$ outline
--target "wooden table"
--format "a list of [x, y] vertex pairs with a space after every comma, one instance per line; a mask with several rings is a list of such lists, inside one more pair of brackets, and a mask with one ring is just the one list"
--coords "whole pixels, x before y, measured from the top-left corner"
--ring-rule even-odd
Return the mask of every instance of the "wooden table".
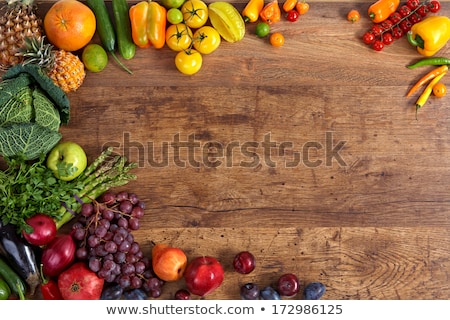
[[[127, 74], [111, 59], [106, 69], [98, 74], [88, 73], [83, 86], [69, 96], [71, 103], [71, 122], [62, 128], [63, 140], [75, 140], [84, 147], [91, 161], [107, 145], [117, 145], [116, 151], [139, 163], [136, 180], [121, 189], [137, 193], [147, 206], [141, 229], [134, 233], [146, 254], [150, 254], [151, 242], [162, 242], [184, 249], [190, 259], [199, 255], [213, 255], [222, 262], [226, 273], [224, 284], [206, 299], [239, 299], [239, 286], [250, 281], [262, 286], [272, 285], [282, 273], [296, 273], [303, 286], [312, 281], [321, 281], [328, 287], [324, 299], [450, 299], [450, 198], [448, 186], [450, 179], [450, 143], [448, 98], [431, 98], [415, 118], [415, 104], [418, 94], [405, 99], [408, 88], [430, 68], [409, 70], [405, 66], [421, 57], [404, 37], [377, 53], [361, 41], [362, 36], [372, 26], [365, 13], [371, 1], [311, 1], [309, 12], [293, 24], [284, 20], [271, 27], [285, 35], [285, 45], [277, 49], [254, 35], [255, 24], [248, 24], [245, 39], [236, 43], [223, 42], [216, 52], [204, 57], [202, 70], [194, 76], [184, 76], [174, 66], [175, 53], [167, 49], [139, 49], [133, 59], [125, 62], [134, 75]], [[257, 269], [249, 275], [240, 275], [233, 271], [231, 262], [235, 254], [243, 250], [250, 250], [257, 257]], [[162, 299], [172, 299], [175, 291], [185, 286], [183, 280], [164, 285]], [[362, 20], [353, 24], [346, 20], [346, 13], [354, 7], [362, 13]], [[442, 1], [441, 15], [450, 15], [450, 3]], [[41, 15], [51, 1], [40, 1]], [[446, 46], [438, 55], [450, 56], [450, 47]], [[241, 10], [245, 1], [231, 1]]]

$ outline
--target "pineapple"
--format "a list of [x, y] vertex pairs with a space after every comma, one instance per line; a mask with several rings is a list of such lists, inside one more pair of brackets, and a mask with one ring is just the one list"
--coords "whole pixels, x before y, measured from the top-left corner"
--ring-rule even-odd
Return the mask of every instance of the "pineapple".
[[45, 42], [45, 35], [39, 38], [31, 37], [26, 38], [24, 47], [19, 51], [19, 55], [23, 57], [23, 63], [26, 64], [30, 63], [39, 65], [53, 81], [57, 85], [65, 92], [76, 91], [82, 84], [86, 75], [84, 65], [78, 56], [70, 52], [61, 49], [57, 50], [50, 44]]
[[36, 7], [33, 3], [34, 0], [6, 0], [4, 5], [0, 9], [0, 69], [4, 70], [14, 65], [22, 62], [22, 57], [17, 55], [19, 51], [23, 46], [26, 37], [36, 37], [39, 39], [43, 34], [42, 20], [36, 15]]

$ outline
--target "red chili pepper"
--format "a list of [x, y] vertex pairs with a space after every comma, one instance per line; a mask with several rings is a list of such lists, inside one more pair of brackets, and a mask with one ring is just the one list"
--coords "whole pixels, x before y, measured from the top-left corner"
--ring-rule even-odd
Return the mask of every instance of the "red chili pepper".
[[46, 300], [63, 300], [63, 299], [58, 286], [56, 282], [50, 279], [45, 278], [42, 271], [42, 264], [41, 266], [41, 283], [40, 287], [42, 295], [45, 301]]

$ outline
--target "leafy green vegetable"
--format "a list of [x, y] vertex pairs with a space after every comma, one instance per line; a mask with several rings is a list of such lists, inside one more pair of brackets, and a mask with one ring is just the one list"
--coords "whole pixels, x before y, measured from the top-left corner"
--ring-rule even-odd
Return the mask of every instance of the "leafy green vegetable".
[[7, 159], [8, 167], [5, 171], [0, 171], [0, 213], [1, 219], [4, 224], [10, 223], [14, 225], [18, 226], [18, 230], [26, 229], [28, 226], [24, 220], [38, 213], [43, 213], [53, 217], [61, 206], [61, 201], [67, 201], [76, 193], [82, 189], [82, 185], [68, 184], [55, 178], [52, 172], [45, 166], [45, 158], [41, 157], [39, 160], [32, 163], [17, 158], [11, 159]]
[[32, 97], [33, 95], [33, 104], [35, 116], [35, 123], [36, 123], [53, 131], [58, 131], [61, 124], [59, 112], [55, 109], [52, 103], [41, 89], [37, 88], [33, 91]]
[[0, 126], [5, 126], [14, 123], [30, 122], [32, 119], [34, 114], [33, 110], [32, 99], [33, 101], [32, 93], [32, 89], [28, 86], [22, 88], [4, 104], [4, 106], [0, 108]]
[[31, 76], [24, 73], [17, 76], [18, 77], [5, 79], [0, 83], [0, 92], [3, 94], [0, 94], [0, 107], [2, 106], [14, 96], [21, 88], [29, 86], [33, 82]]
[[136, 175], [128, 174], [130, 170], [136, 167], [137, 163], [127, 163], [126, 157], [112, 154], [113, 148], [108, 148], [101, 153], [99, 157], [92, 162], [80, 176], [71, 181], [63, 181], [55, 178], [52, 171], [45, 166], [45, 157], [41, 156], [38, 160], [31, 162], [18, 158], [6, 159], [8, 167], [5, 171], [0, 171], [0, 219], [5, 224], [11, 223], [17, 227], [18, 232], [29, 228], [25, 220], [37, 213], [47, 214], [55, 219], [58, 228], [72, 219], [80, 209], [83, 202], [89, 203], [111, 188], [127, 184], [131, 180], [136, 179]]
[[4, 127], [0, 127], [0, 154], [4, 157], [12, 158], [17, 156], [25, 158], [27, 160], [39, 158], [41, 155], [45, 155], [58, 143], [62, 136], [59, 132], [54, 131], [35, 123], [23, 123], [19, 124], [14, 124]]
[[59, 131], [60, 125], [69, 121], [70, 104], [66, 95], [42, 70], [38, 65], [16, 65], [8, 70], [3, 76], [3, 80], [0, 84], [0, 155], [7, 158], [21, 157], [27, 160], [34, 160], [49, 152], [61, 138]]
[[55, 106], [58, 110], [60, 114], [62, 123], [66, 125], [69, 121], [70, 115], [70, 103], [68, 98], [64, 91], [59, 87], [53, 83], [53, 82], [44, 72], [41, 67], [37, 65], [29, 64], [26, 65], [18, 64], [7, 70], [7, 72], [3, 76], [3, 80], [5, 80], [25, 75], [31, 76], [35, 83], [37, 83], [42, 89], [51, 99]]

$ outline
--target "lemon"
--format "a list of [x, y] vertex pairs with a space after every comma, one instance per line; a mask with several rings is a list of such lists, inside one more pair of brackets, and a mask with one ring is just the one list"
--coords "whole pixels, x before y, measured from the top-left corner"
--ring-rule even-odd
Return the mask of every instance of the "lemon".
[[108, 62], [108, 56], [105, 50], [101, 45], [97, 44], [89, 44], [83, 49], [82, 56], [82, 60], [85, 66], [89, 71], [94, 72], [99, 72], [103, 70], [106, 66]]
[[236, 42], [242, 40], [245, 34], [245, 23], [239, 11], [230, 3], [226, 2], [219, 1], [210, 3], [208, 7], [209, 11], [209, 18], [212, 26], [218, 31], [222, 38], [229, 42]]

